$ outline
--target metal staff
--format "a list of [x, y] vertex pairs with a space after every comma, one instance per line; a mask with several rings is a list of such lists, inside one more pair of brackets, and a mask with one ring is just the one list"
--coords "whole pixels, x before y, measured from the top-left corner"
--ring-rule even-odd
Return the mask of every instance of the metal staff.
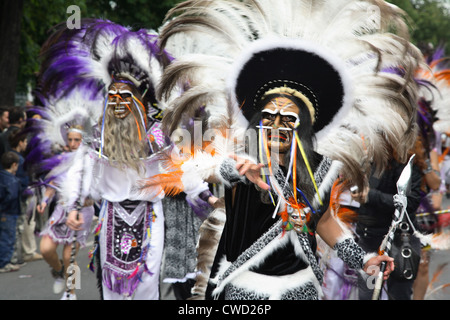
[[[379, 254], [381, 255], [385, 253], [389, 255], [397, 226], [401, 223], [406, 212], [407, 200], [407, 194], [409, 193], [411, 184], [410, 181], [411, 177], [412, 167], [411, 163], [415, 155], [412, 155], [407, 164], [403, 170], [396, 184], [397, 188], [397, 193], [394, 197], [394, 201], [395, 209], [394, 217], [390, 227], [381, 245], [380, 244]], [[387, 263], [383, 261], [380, 268], [380, 272], [378, 273], [372, 298], [372, 300], [378, 300], [380, 295], [383, 284], [383, 274], [386, 268]]]

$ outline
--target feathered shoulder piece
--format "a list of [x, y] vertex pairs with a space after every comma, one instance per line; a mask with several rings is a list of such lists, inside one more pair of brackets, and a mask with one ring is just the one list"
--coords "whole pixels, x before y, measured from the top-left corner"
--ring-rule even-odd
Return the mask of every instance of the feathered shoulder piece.
[[421, 88], [421, 95], [425, 101], [427, 101], [432, 109], [433, 119], [433, 129], [443, 133], [450, 132], [450, 57], [445, 56], [444, 48], [438, 48], [428, 59], [428, 65], [418, 70], [417, 75], [419, 83], [425, 83]]
[[209, 114], [205, 126], [215, 129], [227, 128], [236, 134], [251, 122], [251, 118], [261, 111], [254, 109], [255, 101], [274, 87], [286, 86], [296, 90], [309, 101], [314, 112], [314, 129], [317, 138], [316, 151], [332, 159], [343, 162], [343, 171], [348, 181], [362, 186], [366, 174], [370, 173], [369, 165], [373, 164], [382, 171], [394, 149], [402, 162], [407, 160], [407, 152], [416, 137], [417, 83], [414, 79], [415, 71], [423, 59], [419, 50], [409, 42], [404, 12], [384, 1], [331, 0], [327, 1], [287, 0], [274, 1], [252, 0], [189, 0], [178, 5], [168, 13], [165, 24], [160, 31], [161, 47], [176, 48], [175, 60], [166, 69], [157, 91], [158, 97], [171, 103], [162, 122], [167, 134], [171, 134], [182, 125], [186, 117], [194, 118], [201, 108]]

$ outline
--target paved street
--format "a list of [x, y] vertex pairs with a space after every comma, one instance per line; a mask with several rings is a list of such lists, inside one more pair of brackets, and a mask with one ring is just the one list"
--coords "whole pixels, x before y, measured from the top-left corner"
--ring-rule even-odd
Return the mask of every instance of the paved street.
[[[0, 274], [0, 300], [59, 300], [63, 294], [54, 295], [52, 291], [53, 279], [50, 274], [50, 269], [44, 260], [29, 262], [17, 272], [13, 272]], [[430, 274], [430, 280], [440, 266], [445, 266], [441, 275], [427, 293], [429, 300], [450, 300], [450, 287], [438, 289], [445, 284], [450, 283], [450, 250], [448, 251], [432, 252], [429, 274]], [[95, 275], [87, 267], [89, 262], [88, 253], [92, 246], [93, 240], [92, 234], [88, 240], [88, 246], [80, 250], [77, 260], [81, 270], [81, 288], [76, 291], [78, 300], [98, 300], [100, 299], [97, 287], [97, 281]], [[450, 206], [450, 200], [446, 199], [443, 208]], [[172, 299], [170, 296], [166, 299]]]
[[[56, 295], [52, 293], [53, 279], [50, 273], [50, 268], [44, 260], [29, 262], [18, 271], [8, 273], [0, 274], [0, 300], [59, 300], [63, 293]], [[80, 289], [76, 290], [78, 300], [98, 300], [100, 299], [97, 287], [95, 274], [87, 268], [89, 261], [88, 254], [93, 242], [93, 235], [88, 240], [88, 246], [80, 250], [77, 260], [81, 273], [81, 282]], [[58, 254], [61, 256], [61, 249]]]

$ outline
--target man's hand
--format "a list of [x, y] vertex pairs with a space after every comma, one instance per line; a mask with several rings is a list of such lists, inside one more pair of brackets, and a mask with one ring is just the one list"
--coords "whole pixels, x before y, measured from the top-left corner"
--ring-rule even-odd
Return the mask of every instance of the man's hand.
[[83, 216], [76, 210], [72, 210], [68, 215], [67, 217], [66, 224], [69, 228], [76, 231], [80, 231], [82, 229], [82, 225], [84, 224]]
[[259, 187], [264, 190], [269, 190], [270, 186], [263, 181], [261, 177], [261, 168], [265, 165], [261, 164], [257, 164], [248, 159], [243, 158], [236, 155], [229, 156], [236, 161], [236, 168], [239, 172], [240, 175], [245, 175], [248, 179]]
[[[386, 255], [378, 255], [374, 257], [373, 257], [366, 262], [363, 269], [368, 275], [370, 270], [374, 271], [372, 270], [375, 268], [369, 268], [372, 266], [377, 266], [379, 271], [380, 270], [382, 261], [383, 262], [384, 261], [388, 262], [386, 264], [386, 268], [383, 274], [383, 280], [387, 280], [390, 274], [394, 269], [394, 260], [393, 258]], [[373, 275], [373, 273], [369, 275]]]

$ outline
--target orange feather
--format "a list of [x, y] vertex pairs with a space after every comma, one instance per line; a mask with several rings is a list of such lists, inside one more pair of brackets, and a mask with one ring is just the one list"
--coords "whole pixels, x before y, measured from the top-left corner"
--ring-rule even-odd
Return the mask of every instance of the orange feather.
[[181, 180], [183, 173], [180, 169], [179, 171], [175, 171], [168, 173], [164, 173], [156, 175], [145, 180], [141, 182], [141, 192], [151, 192], [155, 190], [160, 188], [164, 191], [167, 196], [175, 196], [179, 194], [183, 191], [183, 184]]

